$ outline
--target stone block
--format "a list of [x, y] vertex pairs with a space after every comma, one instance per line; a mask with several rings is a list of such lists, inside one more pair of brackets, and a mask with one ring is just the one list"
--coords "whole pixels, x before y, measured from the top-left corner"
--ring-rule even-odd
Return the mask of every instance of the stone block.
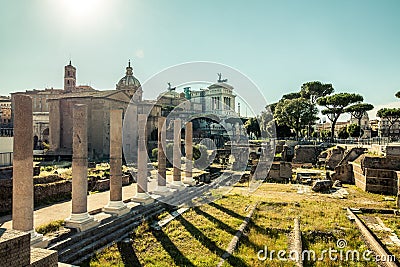
[[0, 266], [14, 267], [29, 266], [30, 262], [30, 234], [23, 232], [4, 228], [0, 228]]

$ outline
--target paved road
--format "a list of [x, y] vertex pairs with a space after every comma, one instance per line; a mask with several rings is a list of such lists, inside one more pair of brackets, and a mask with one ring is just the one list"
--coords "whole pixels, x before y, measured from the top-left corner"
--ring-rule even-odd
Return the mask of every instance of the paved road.
[[[65, 219], [69, 217], [71, 213], [72, 205], [71, 201], [67, 201], [36, 209], [34, 212], [34, 227], [36, 227], [48, 223], [52, 221], [61, 219]], [[88, 211], [90, 211], [104, 207], [108, 203], [109, 197], [109, 190], [104, 192], [97, 193], [88, 196]], [[136, 192], [136, 183], [123, 187], [123, 199], [128, 199], [134, 196]], [[0, 227], [11, 229], [12, 227], [11, 215], [7, 216], [0, 217]]]

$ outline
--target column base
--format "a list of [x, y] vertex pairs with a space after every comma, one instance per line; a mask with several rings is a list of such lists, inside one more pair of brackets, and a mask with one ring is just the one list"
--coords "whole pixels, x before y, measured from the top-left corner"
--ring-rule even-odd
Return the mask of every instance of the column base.
[[171, 188], [181, 190], [185, 189], [185, 185], [186, 184], [182, 183], [182, 181], [171, 181], [173, 182], [169, 184], [168, 187]]
[[187, 185], [192, 186], [196, 185], [196, 181], [191, 177], [187, 179], [182, 180], [184, 181], [182, 182]]
[[131, 200], [135, 202], [140, 203], [142, 205], [146, 205], [154, 202], [154, 199], [150, 197], [150, 196], [145, 193], [137, 193]]
[[157, 186], [157, 187], [152, 193], [157, 195], [166, 196], [172, 194], [172, 191], [170, 190], [165, 186]]
[[120, 216], [126, 214], [130, 212], [130, 210], [123, 201], [109, 201], [109, 203], [103, 209], [104, 212], [107, 213], [114, 215]]
[[97, 221], [91, 216], [86, 212], [85, 213], [75, 214], [71, 214], [71, 216], [65, 220], [65, 227], [77, 229], [79, 232], [88, 230], [101, 224]]
[[32, 247], [39, 248], [45, 248], [48, 246], [49, 240], [45, 239], [44, 239], [42, 234], [38, 234], [34, 229], [30, 231], [29, 232], [31, 237], [30, 240], [30, 244]]

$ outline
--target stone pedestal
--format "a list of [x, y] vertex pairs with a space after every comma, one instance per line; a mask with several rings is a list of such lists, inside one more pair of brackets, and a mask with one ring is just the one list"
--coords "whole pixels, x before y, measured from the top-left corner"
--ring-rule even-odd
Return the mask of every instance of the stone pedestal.
[[173, 180], [171, 184], [170, 185], [171, 188], [179, 189], [183, 189], [184, 188], [184, 184], [182, 183], [181, 174], [181, 120], [179, 119], [175, 119], [174, 122], [174, 133], [173, 154]]
[[158, 169], [157, 182], [157, 186], [154, 192], [152, 193], [159, 195], [167, 195], [171, 194], [171, 191], [167, 188], [166, 183], [166, 157], [165, 153], [166, 145], [166, 118], [161, 116], [158, 120]]
[[100, 224], [91, 216], [87, 213], [87, 189], [88, 185], [87, 176], [88, 152], [87, 141], [87, 105], [78, 104], [74, 106], [73, 113], [73, 146], [72, 169], [72, 213], [70, 217], [66, 219], [66, 227], [75, 228], [79, 231], [84, 231]]
[[138, 117], [138, 159], [137, 163], [138, 167], [137, 180], [137, 191], [136, 195], [132, 199], [132, 201], [138, 202], [142, 204], [146, 204], [150, 203], [154, 201], [147, 193], [147, 159], [146, 142], [147, 114], [139, 114]]
[[108, 204], [103, 208], [104, 212], [118, 215], [122, 215], [127, 213], [131, 210], [126, 207], [122, 200], [122, 110], [111, 110], [110, 113], [110, 200]]
[[192, 122], [188, 122], [186, 123], [185, 132], [185, 151], [186, 155], [185, 168], [185, 178], [182, 183], [192, 186], [196, 184], [196, 182], [193, 178], [192, 169], [193, 171], [193, 139], [192, 141], [193, 135], [193, 129]]
[[43, 240], [43, 236], [38, 234], [34, 231], [34, 219], [33, 221], [34, 199], [33, 170], [33, 124], [32, 101], [31, 97], [24, 95], [15, 95], [14, 99], [15, 103], [14, 116], [14, 130], [13, 153], [13, 173], [12, 228], [15, 230], [31, 233], [31, 243], [34, 244], [41, 242]]

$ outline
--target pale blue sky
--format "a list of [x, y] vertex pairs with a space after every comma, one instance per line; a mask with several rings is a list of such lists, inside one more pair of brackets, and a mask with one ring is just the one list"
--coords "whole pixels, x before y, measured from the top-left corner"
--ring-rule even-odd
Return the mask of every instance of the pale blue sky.
[[[232, 1], [114, 0], [0, 0], [0, 94], [36, 88], [52, 87], [61, 88], [63, 80], [63, 68], [71, 56], [73, 64], [77, 67], [78, 84], [90, 84], [97, 89], [114, 89], [117, 81], [123, 76], [128, 58], [133, 61], [135, 74], [142, 83], [152, 75], [169, 66], [189, 61], [213, 61], [229, 65], [241, 71], [248, 76], [259, 86], [269, 102], [277, 101], [283, 93], [299, 90], [302, 83], [315, 80], [333, 84], [337, 92], [348, 91], [361, 93], [366, 101], [377, 105], [397, 101], [393, 95], [400, 90], [400, 0], [372, 1]], [[145, 91], [145, 97], [154, 95]]]

